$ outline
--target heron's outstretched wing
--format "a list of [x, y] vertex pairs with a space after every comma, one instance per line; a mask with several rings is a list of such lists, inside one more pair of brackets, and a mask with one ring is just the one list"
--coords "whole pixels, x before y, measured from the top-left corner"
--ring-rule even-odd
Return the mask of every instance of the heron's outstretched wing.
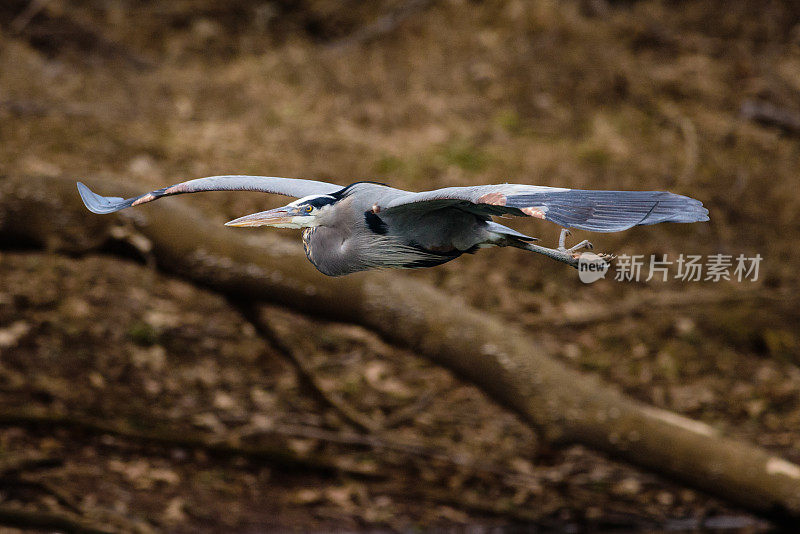
[[385, 206], [380, 206], [388, 212], [397, 210], [434, 209], [438, 206], [451, 205], [485, 216], [500, 215], [532, 216], [553, 222], [567, 228], [575, 228], [598, 232], [615, 232], [639, 225], [646, 225], [664, 222], [696, 222], [708, 220], [708, 212], [700, 201], [684, 196], [662, 191], [605, 191], [583, 190], [514, 184], [463, 187], [452, 187], [431, 191], [403, 195], [392, 200]]
[[226, 175], [201, 178], [180, 183], [131, 198], [125, 199], [118, 197], [104, 197], [93, 192], [81, 182], [77, 183], [80, 195], [87, 208], [94, 213], [105, 214], [152, 201], [164, 196], [207, 191], [255, 191], [278, 194], [295, 197], [302, 197], [318, 194], [330, 194], [341, 189], [340, 185], [317, 181], [287, 178], [240, 175]]

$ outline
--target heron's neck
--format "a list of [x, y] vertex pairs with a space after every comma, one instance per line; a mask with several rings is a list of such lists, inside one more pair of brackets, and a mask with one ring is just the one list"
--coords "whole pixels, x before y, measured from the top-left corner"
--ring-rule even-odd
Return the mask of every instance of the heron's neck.
[[302, 234], [302, 241], [307, 258], [316, 268], [324, 274], [331, 276], [336, 276], [355, 272], [352, 264], [353, 256], [348, 253], [346, 240], [348, 236], [338, 228], [326, 226], [316, 226], [303, 229]]

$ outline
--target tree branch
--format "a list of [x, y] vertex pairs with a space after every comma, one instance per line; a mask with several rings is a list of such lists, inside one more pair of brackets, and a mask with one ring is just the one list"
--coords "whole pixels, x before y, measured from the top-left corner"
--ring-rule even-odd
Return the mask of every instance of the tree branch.
[[229, 303], [238, 310], [242, 317], [254, 327], [257, 333], [290, 363], [300, 383], [306, 387], [318, 402], [333, 409], [342, 419], [363, 432], [372, 432], [379, 430], [379, 425], [350, 406], [345, 402], [325, 390], [302, 357], [297, 354], [291, 347], [282, 341], [270, 324], [252, 303], [237, 300], [229, 299]]
[[73, 534], [113, 534], [113, 531], [99, 529], [81, 521], [75, 520], [63, 515], [45, 512], [34, 512], [23, 510], [15, 509], [4, 506], [0, 508], [0, 524], [7, 526], [24, 529], [53, 530]]
[[742, 104], [740, 110], [740, 115], [746, 119], [753, 121], [766, 126], [773, 126], [778, 128], [788, 134], [800, 135], [800, 113], [793, 110], [777, 106], [766, 101], [752, 100], [745, 100]]
[[156, 427], [146, 430], [134, 429], [123, 422], [100, 422], [86, 417], [29, 409], [0, 411], [0, 426], [14, 426], [56, 428], [64, 428], [96, 435], [109, 435], [132, 441], [162, 446], [200, 449], [211, 455], [229, 458], [241, 457], [256, 463], [267, 463], [279, 466], [284, 469], [309, 469], [329, 473], [343, 473], [359, 478], [384, 478], [381, 474], [374, 471], [361, 469], [351, 466], [344, 466], [323, 455], [301, 455], [279, 446], [250, 446], [224, 441], [219, 441], [199, 435], [194, 435], [168, 428]]

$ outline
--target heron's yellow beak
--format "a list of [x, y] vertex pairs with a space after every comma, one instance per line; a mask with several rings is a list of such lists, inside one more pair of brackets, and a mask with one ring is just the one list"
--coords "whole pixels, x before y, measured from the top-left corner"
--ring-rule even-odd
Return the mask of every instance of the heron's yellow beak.
[[303, 226], [299, 222], [303, 217], [297, 207], [293, 206], [285, 206], [283, 207], [247, 215], [225, 223], [226, 226], [243, 227], [249, 227], [268, 226], [282, 228], [299, 228]]

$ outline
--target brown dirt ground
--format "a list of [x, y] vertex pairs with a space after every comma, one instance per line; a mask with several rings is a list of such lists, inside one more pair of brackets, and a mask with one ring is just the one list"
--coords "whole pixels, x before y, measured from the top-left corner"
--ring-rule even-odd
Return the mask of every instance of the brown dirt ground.
[[[18, 0], [0, 6], [0, 173], [127, 179], [144, 191], [193, 177], [232, 172], [307, 177], [347, 183], [366, 178], [410, 189], [505, 181], [600, 189], [668, 189], [702, 199], [712, 212], [710, 224], [664, 225], [592, 237], [598, 249], [624, 254], [760, 254], [765, 257], [757, 283], [581, 283], [564, 266], [515, 250], [488, 250], [434, 269], [396, 274], [420, 277], [537, 333], [546, 347], [567, 364], [599, 375], [636, 398], [692, 417], [800, 462], [800, 364], [795, 239], [800, 234], [797, 133], [750, 122], [739, 114], [743, 101], [758, 100], [791, 111], [800, 109], [800, 9], [792, 2], [655, 1], [623, 2], [584, 1], [262, 2], [53, 0], [24, 25], [19, 17], [30, 2]], [[0, 476], [0, 498], [6, 505], [82, 516], [121, 530], [193, 532], [419, 528], [536, 523], [553, 528], [671, 526], [708, 516], [735, 516], [755, 530], [760, 524], [706, 496], [578, 448], [548, 451], [528, 428], [448, 373], [353, 326], [322, 323], [275, 308], [268, 314], [279, 336], [303, 354], [324, 386], [376, 421], [416, 405], [413, 415], [373, 444], [352, 443], [359, 434], [304, 389], [278, 350], [262, 340], [223, 298], [147, 268], [147, 258], [59, 257], [39, 250], [0, 250], [0, 408], [37, 408], [185, 435], [194, 433], [322, 455], [380, 476], [368, 478], [210, 454], [201, 449], [150, 445], [85, 430], [3, 425], [0, 446], [7, 455], [39, 454], [58, 459], [57, 465], [21, 474], [28, 487]], [[187, 200], [219, 222], [281, 202], [261, 195], [217, 193]], [[513, 225], [552, 244], [559, 229], [528, 219]], [[371, 32], [382, 16], [398, 21], [389, 32]], [[390, 444], [425, 442], [423, 453]]]

